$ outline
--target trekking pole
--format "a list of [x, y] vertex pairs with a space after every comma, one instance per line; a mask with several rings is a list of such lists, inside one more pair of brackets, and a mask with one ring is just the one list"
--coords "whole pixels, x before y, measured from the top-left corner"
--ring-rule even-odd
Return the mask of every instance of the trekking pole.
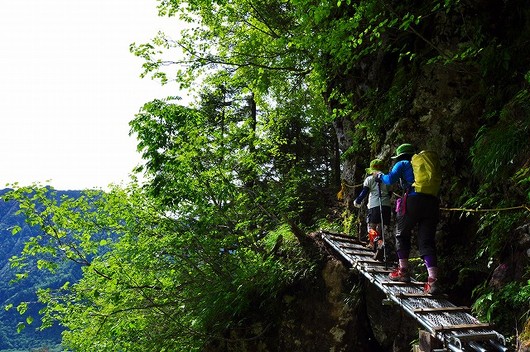
[[382, 199], [381, 184], [377, 182], [378, 189], [379, 203], [381, 222], [381, 234], [383, 250], [383, 256], [385, 265], [385, 269], [387, 269], [387, 265], [386, 248], [384, 232], [383, 213]]

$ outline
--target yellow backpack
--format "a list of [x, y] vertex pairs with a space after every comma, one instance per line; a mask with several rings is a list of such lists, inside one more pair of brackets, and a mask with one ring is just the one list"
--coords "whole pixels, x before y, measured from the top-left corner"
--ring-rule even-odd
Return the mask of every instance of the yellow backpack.
[[415, 182], [413, 184], [416, 192], [437, 196], [440, 189], [441, 181], [441, 170], [439, 156], [435, 151], [424, 150], [412, 156], [411, 163], [412, 164]]

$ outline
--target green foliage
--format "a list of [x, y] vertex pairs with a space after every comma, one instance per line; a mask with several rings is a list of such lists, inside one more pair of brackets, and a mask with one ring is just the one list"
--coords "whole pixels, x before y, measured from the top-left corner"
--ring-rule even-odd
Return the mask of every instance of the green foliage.
[[[131, 132], [138, 135], [138, 148], [146, 162], [143, 168], [147, 181], [143, 189], [134, 184], [124, 187], [115, 186], [108, 192], [86, 192], [78, 199], [58, 198], [53, 190], [42, 187], [15, 187], [5, 198], [17, 202], [29, 225], [40, 229], [39, 235], [29, 240], [22, 254], [13, 260], [13, 265], [22, 271], [34, 257], [40, 270], [55, 270], [62, 259], [82, 264], [84, 277], [77, 283], [66, 283], [60, 288], [44, 287], [38, 291], [39, 300], [47, 306], [42, 310], [44, 328], [56, 322], [67, 328], [63, 335], [64, 346], [76, 350], [106, 351], [111, 350], [143, 351], [147, 350], [198, 351], [208, 342], [220, 339], [226, 328], [245, 328], [245, 315], [257, 305], [263, 307], [263, 315], [273, 321], [278, 304], [277, 296], [285, 287], [312, 274], [314, 265], [305, 259], [292, 236], [283, 228], [273, 231], [286, 219], [298, 221], [307, 213], [306, 221], [310, 222], [318, 208], [319, 187], [329, 182], [328, 170], [308, 173], [322, 166], [322, 155], [306, 151], [313, 141], [324, 141], [308, 120], [300, 119], [299, 127], [272, 123], [247, 109], [250, 97], [240, 102], [243, 92], [226, 90], [224, 95], [205, 94], [204, 112], [159, 100], [148, 103], [131, 123]], [[271, 138], [286, 141], [276, 150], [270, 150]], [[273, 236], [280, 247], [270, 248], [269, 236]]]
[[[523, 190], [530, 190], [530, 167], [522, 167], [522, 168], [515, 172], [513, 179], [516, 185], [517, 186], [521, 188]], [[526, 191], [526, 204], [530, 204], [530, 191]]]
[[494, 323], [501, 328], [506, 329], [514, 325], [514, 321], [519, 326], [525, 323], [530, 315], [530, 305], [528, 299], [530, 296], [530, 281], [522, 282], [517, 281], [508, 283], [499, 289], [494, 289], [486, 285], [479, 286], [474, 290], [474, 294], [477, 298], [473, 304], [473, 310], [478, 316], [481, 319]]
[[[220, 216], [238, 231], [250, 230], [241, 216], [252, 219], [254, 229], [268, 226], [262, 222], [279, 221], [283, 217], [300, 217], [307, 220], [306, 215], [300, 213], [301, 207], [313, 211], [319, 207], [314, 201], [329, 183], [330, 167], [317, 169], [326, 165], [334, 151], [325, 145], [330, 142], [321, 136], [326, 132], [312, 127], [311, 114], [305, 115], [293, 109], [287, 110], [278, 107], [269, 116], [251, 112], [247, 104], [252, 103], [251, 97], [240, 91], [227, 91], [221, 99], [210, 92], [204, 96], [210, 100], [203, 100], [204, 113], [159, 100], [148, 103], [131, 123], [131, 131], [137, 134], [141, 142], [138, 147], [144, 159], [148, 161], [145, 166], [146, 174], [152, 176], [151, 188], [154, 194], [170, 206], [178, 206], [180, 213], [189, 213], [189, 217]], [[240, 213], [239, 208], [242, 204], [253, 215]], [[291, 124], [285, 123], [286, 116], [290, 117]], [[271, 207], [277, 211], [272, 217]]]
[[[146, 103], [130, 125], [145, 164], [137, 169], [146, 175], [146, 184], [114, 188], [108, 192], [88, 192], [78, 199], [57, 199], [52, 190], [41, 187], [15, 188], [7, 198], [18, 201], [29, 225], [41, 231], [27, 242], [21, 255], [11, 259], [20, 279], [27, 277], [29, 264], [53, 273], [65, 259], [83, 266], [83, 280], [56, 288], [43, 287], [38, 294], [44, 304], [44, 327], [57, 320], [69, 330], [63, 335], [66, 346], [76, 350], [107, 351], [199, 351], [209, 342], [221, 338], [226, 328], [246, 328], [246, 314], [257, 305], [264, 317], [274, 319], [278, 293], [297, 280], [312, 276], [315, 264], [304, 259], [290, 231], [284, 226], [286, 220], [311, 226], [325, 213], [329, 197], [339, 186], [340, 160], [352, 160], [381, 151], [388, 132], [402, 116], [410, 115], [416, 81], [411, 77], [433, 64], [468, 73], [485, 87], [477, 96], [485, 101], [485, 113], [471, 151], [472, 171], [481, 184], [461, 191], [464, 206], [482, 209], [518, 205], [529, 200], [528, 134], [529, 98], [519, 70], [528, 81], [527, 55], [514, 55], [514, 49], [527, 47], [525, 35], [513, 36], [489, 25], [518, 19], [516, 15], [496, 16], [496, 21], [484, 21], [492, 14], [482, 9], [475, 16], [478, 4], [453, 0], [382, 2], [373, 0], [218, 1], [158, 0], [161, 15], [177, 16], [189, 24], [175, 40], [161, 33], [149, 43], [131, 46], [130, 51], [144, 60], [143, 74], [193, 90], [200, 98], [194, 108], [181, 106], [171, 98]], [[510, 230], [528, 218], [524, 212], [504, 213], [480, 213], [477, 258], [496, 258], [508, 249]], [[492, 316], [500, 304], [522, 309], [528, 285], [519, 283], [500, 292], [476, 291]], [[345, 227], [350, 233], [355, 219], [346, 211]], [[519, 87], [505, 90], [502, 82], [517, 81]], [[326, 219], [326, 226], [339, 227], [333, 219]]]
[[[517, 93], [503, 108], [496, 122], [493, 116], [489, 118], [489, 124], [482, 126], [478, 133], [471, 151], [471, 158], [474, 174], [483, 181], [476, 192], [469, 195], [464, 206], [479, 209], [485, 208], [500, 209], [523, 205], [530, 199], [530, 190], [528, 180], [528, 161], [529, 145], [527, 140], [530, 128], [529, 111], [529, 97], [527, 89]], [[528, 319], [530, 308], [528, 301], [530, 294], [529, 281], [515, 280], [497, 289], [491, 287], [485, 282], [474, 290], [475, 301], [473, 307], [479, 317], [495, 323], [501, 330], [508, 331], [515, 325], [520, 326]], [[481, 258], [490, 263], [496, 263], [496, 257], [506, 261], [516, 249], [517, 241], [513, 235], [517, 227], [528, 221], [527, 209], [523, 208], [518, 210], [508, 211], [484, 211], [478, 218], [478, 230], [476, 242], [480, 244], [476, 255], [477, 259]], [[529, 278], [529, 267], [523, 268], [523, 277]]]
[[508, 246], [512, 245], [513, 232], [516, 227], [523, 222], [526, 216], [525, 212], [516, 212], [512, 214], [501, 214], [492, 212], [481, 217], [479, 231], [482, 235], [483, 240], [481, 243], [480, 250], [477, 254], [478, 257], [484, 254], [488, 255], [490, 257], [498, 257]]
[[[344, 216], [343, 225], [343, 229], [341, 229], [344, 233], [348, 234], [352, 234], [357, 230], [356, 226], [360, 220], [357, 216], [352, 213], [349, 214]], [[330, 227], [326, 227], [324, 228], [328, 228]]]
[[[477, 250], [476, 257], [497, 258], [512, 245], [513, 233], [516, 227], [523, 223], [528, 216], [524, 209], [517, 209], [513, 211], [502, 211], [503, 208], [514, 206], [514, 199], [504, 199], [504, 194], [489, 183], [484, 183], [475, 194], [471, 196], [467, 196], [467, 200], [463, 205], [464, 208], [468, 208], [480, 210], [486, 209], [490, 210], [479, 213], [466, 213], [467, 217], [473, 215], [478, 217], [478, 222], [477, 237], [474, 241], [479, 244]], [[494, 210], [499, 208], [499, 212]]]
[[[477, 192], [468, 195], [464, 207], [498, 209], [522, 205], [529, 200], [530, 192], [528, 180], [528, 156], [530, 146], [527, 140], [530, 129], [530, 100], [528, 91], [522, 90], [513, 97], [503, 108], [497, 122], [491, 125], [484, 125], [479, 131], [471, 152], [471, 159], [475, 176], [483, 180]], [[482, 234], [480, 250], [476, 256], [486, 255], [490, 257], [498, 257], [510, 243], [513, 230], [529, 217], [523, 208], [521, 211], [503, 212], [492, 211], [483, 213], [480, 217], [478, 233]]]
[[[483, 208], [500, 209], [523, 205], [530, 199], [530, 190], [528, 180], [528, 161], [529, 145], [527, 140], [530, 128], [529, 111], [529, 95], [527, 90], [521, 90], [506, 103], [497, 118], [494, 114], [490, 114], [487, 125], [482, 126], [478, 133], [471, 151], [471, 158], [474, 174], [483, 181], [476, 192], [469, 195], [464, 206], [479, 209]], [[523, 324], [529, 314], [528, 298], [530, 294], [528, 282], [518, 280], [507, 283], [496, 290], [485, 283], [474, 290], [475, 301], [472, 307], [481, 318], [496, 323], [502, 330], [509, 331], [514, 324]], [[478, 232], [476, 242], [480, 244], [476, 255], [477, 259], [482, 257], [492, 264], [497, 257], [506, 260], [514, 251], [518, 241], [513, 236], [515, 228], [528, 221], [528, 211], [523, 208], [519, 210], [507, 211], [486, 211], [478, 217]], [[528, 267], [525, 267], [523, 275], [528, 276]]]
[[[244, 1], [220, 2], [165, 0], [160, 2], [159, 9], [162, 15], [176, 16], [195, 25], [182, 31], [180, 38], [172, 39], [161, 34], [150, 43], [131, 46], [131, 52], [145, 60], [144, 75], [152, 75], [167, 80], [166, 67], [171, 64], [178, 67], [175, 78], [182, 86], [193, 87], [196, 81], [208, 81], [220, 72], [225, 72], [231, 86], [246, 86], [262, 101], [273, 99], [275, 104], [282, 105], [279, 92], [293, 94], [300, 89], [311, 91], [311, 99], [315, 102], [322, 99], [322, 95], [345, 94], [351, 93], [352, 89], [342, 89], [343, 77], [363, 75], [361, 67], [381, 52], [410, 61], [418, 57], [418, 49], [425, 48], [430, 58], [443, 52], [419, 32], [429, 26], [438, 14], [451, 14], [463, 11], [459, 1], [431, 1], [420, 4], [410, 1], [390, 4], [371, 0], [355, 2], [330, 1], [318, 2], [307, 0], [287, 2], [277, 1], [261, 1], [250, 3]], [[163, 54], [177, 48], [183, 52], [178, 61], [165, 58]], [[356, 109], [356, 98], [342, 105], [340, 110]], [[418, 47], [418, 40], [424, 43]]]
[[[49, 253], [56, 234], [63, 230], [72, 236], [69, 247], [79, 249], [67, 258], [85, 263], [83, 279], [75, 284], [66, 283], [58, 289], [41, 289], [38, 297], [47, 307], [43, 310], [45, 326], [56, 320], [69, 329], [64, 334], [64, 346], [77, 350], [106, 351], [110, 349], [131, 351], [160, 350], [198, 351], [204, 343], [219, 336], [224, 329], [243, 324], [242, 317], [257, 301], [265, 307], [274, 305], [278, 291], [312, 266], [298, 254], [292, 237], [285, 229], [269, 235], [286, 237], [283, 247], [284, 259], [279, 261], [276, 256], [264, 256], [264, 251], [270, 248], [268, 236], [248, 247], [243, 235], [223, 237], [216, 236], [211, 218], [194, 221], [183, 216], [175, 216], [163, 211], [164, 207], [136, 186], [125, 189], [116, 188], [95, 198], [83, 197], [78, 201], [64, 199], [61, 203], [50, 202], [37, 213], [28, 212], [28, 218], [35, 222], [42, 218], [42, 214], [56, 214], [47, 223], [42, 238], [49, 238], [41, 245], [34, 243], [31, 252], [24, 252], [22, 259]], [[112, 234], [103, 242], [106, 250], [93, 252], [92, 246], [82, 245], [101, 233], [90, 233], [87, 225], [89, 221], [103, 225]], [[25, 209], [35, 209], [29, 203], [38, 199], [33, 196], [25, 200], [26, 188], [12, 191], [9, 196], [26, 205]], [[86, 231], [66, 231], [68, 227], [73, 227], [72, 218], [87, 227]], [[37, 190], [39, 203], [45, 203], [49, 192]], [[17, 308], [22, 314], [27, 305], [23, 303]], [[92, 256], [86, 256], [82, 248], [89, 248]], [[77, 213], [70, 213], [72, 204], [76, 204]], [[93, 246], [101, 245], [100, 239], [93, 241]], [[25, 324], [21, 323], [18, 328], [23, 329]]]
[[65, 350], [59, 345], [55, 345], [51, 344], [53, 345], [44, 345], [43, 347], [39, 347], [28, 349], [4, 349], [0, 350], [0, 352], [51, 352], [62, 352]]
[[[473, 164], [474, 172], [489, 182], [494, 181], [500, 182], [508, 180], [517, 172], [520, 167], [527, 159], [530, 149], [528, 141], [528, 136], [530, 133], [530, 97], [527, 90], [523, 90], [516, 95], [502, 110], [498, 122], [492, 126], [484, 126], [480, 129], [471, 152]], [[502, 145], [502, 149], [498, 147]]]

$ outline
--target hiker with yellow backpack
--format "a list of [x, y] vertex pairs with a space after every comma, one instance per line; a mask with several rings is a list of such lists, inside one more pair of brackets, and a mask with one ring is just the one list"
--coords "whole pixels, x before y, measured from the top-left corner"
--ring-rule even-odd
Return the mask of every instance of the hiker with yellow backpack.
[[354, 206], [360, 208], [365, 198], [368, 197], [367, 206], [368, 210], [366, 219], [368, 234], [368, 248], [375, 251], [374, 259], [381, 260], [385, 259], [383, 250], [384, 240], [384, 229], [389, 227], [391, 216], [391, 207], [389, 186], [377, 182], [372, 174], [381, 171], [384, 165], [381, 159], [375, 159], [370, 162], [369, 168], [364, 169], [368, 175], [363, 182], [363, 187], [360, 193], [354, 201]]
[[396, 150], [396, 155], [391, 158], [397, 160], [391, 171], [386, 175], [380, 172], [374, 172], [373, 176], [382, 184], [391, 185], [399, 182], [405, 194], [396, 201], [397, 229], [395, 236], [396, 240], [396, 248], [399, 264], [395, 271], [389, 274], [389, 279], [393, 281], [407, 282], [411, 281], [408, 262], [411, 248], [411, 231], [418, 225], [417, 240], [420, 255], [428, 271], [428, 278], [424, 288], [425, 293], [436, 294], [441, 292], [440, 286], [438, 282], [438, 268], [435, 236], [437, 225], [439, 221], [439, 202], [438, 193], [441, 181], [441, 174], [439, 160], [437, 154], [431, 151], [423, 151], [417, 154], [411, 144], [406, 143], [399, 146]]

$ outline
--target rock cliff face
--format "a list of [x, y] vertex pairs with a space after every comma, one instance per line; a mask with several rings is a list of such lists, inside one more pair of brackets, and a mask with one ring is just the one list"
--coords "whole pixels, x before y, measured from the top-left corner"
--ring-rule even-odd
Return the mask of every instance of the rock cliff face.
[[317, 276], [313, 282], [301, 282], [279, 296], [277, 314], [271, 321], [258, 314], [246, 325], [246, 335], [239, 331], [232, 330], [226, 333], [226, 340], [211, 344], [206, 351], [211, 352], [227, 351], [248, 352], [276, 352], [280, 351], [303, 352], [411, 351], [411, 342], [418, 336], [417, 327], [413, 321], [395, 307], [383, 305], [384, 295], [332, 255], [323, 245], [316, 234], [310, 236], [320, 252], [320, 265]]
[[[445, 272], [441, 274], [444, 282], [456, 299], [463, 299], [462, 304], [472, 305], [477, 296], [472, 297], [472, 291], [484, 281], [495, 292], [499, 292], [511, 282], [523, 280], [527, 277], [530, 254], [529, 247], [528, 216], [522, 215], [514, 225], [517, 229], [506, 225], [504, 231], [512, 234], [499, 242], [504, 243], [496, 255], [491, 256], [487, 265], [479, 260], [469, 275], [463, 273], [471, 258], [477, 258], [480, 238], [477, 234], [480, 227], [475, 221], [484, 221], [478, 214], [466, 219], [461, 212], [449, 210], [455, 208], [484, 189], [484, 183], [490, 181], [499, 184], [489, 189], [503, 188], [501, 183], [510, 176], [487, 179], [471, 171], [476, 167], [471, 160], [477, 144], [477, 138], [484, 129], [484, 115], [488, 108], [487, 97], [478, 92], [484, 93], [484, 82], [479, 80], [475, 73], [468, 71], [460, 71], [455, 67], [431, 67], [423, 69], [416, 82], [409, 114], [401, 118], [386, 133], [384, 143], [377, 156], [387, 160], [393, 154], [395, 146], [402, 142], [411, 142], [419, 149], [431, 149], [439, 152], [444, 170], [441, 198], [442, 216], [437, 235], [439, 251]], [[524, 204], [525, 197], [519, 197], [517, 187], [504, 191], [506, 201], [499, 198], [489, 207], [500, 208], [499, 204]], [[522, 333], [515, 344], [518, 351], [530, 351], [528, 320], [524, 327], [519, 326], [513, 327]], [[521, 169], [528, 168], [528, 138], [523, 143], [526, 149], [525, 156], [516, 152], [512, 154], [516, 167], [512, 169], [514, 173]], [[501, 125], [517, 124], [520, 118], [516, 114], [513, 119], [492, 121], [498, 132]], [[503, 102], [499, 110], [512, 111], [513, 97]], [[528, 129], [528, 114], [523, 125]], [[510, 148], [500, 144], [493, 148]], [[499, 235], [492, 232], [488, 236], [492, 238]], [[464, 293], [459, 298], [457, 292]]]
[[[399, 60], [390, 52], [381, 50], [350, 70], [367, 74], [342, 74], [342, 80], [335, 80], [333, 88], [352, 98], [355, 112], [334, 122], [343, 156], [343, 180], [350, 185], [359, 184], [364, 177], [363, 171], [373, 157], [382, 158], [391, 169], [391, 157], [400, 143], [412, 143], [418, 149], [434, 149], [440, 154], [443, 171], [441, 196], [442, 217], [436, 234], [440, 259], [441, 281], [458, 304], [472, 305], [480, 294], [487, 291], [502, 302], [502, 295], [513, 296], [518, 293], [508, 291], [508, 283], [527, 283], [529, 260], [527, 233], [515, 229], [527, 227], [530, 220], [528, 210], [520, 208], [519, 212], [462, 212], [453, 208], [492, 209], [529, 204], [528, 182], [530, 161], [530, 101], [529, 97], [530, 65], [527, 42], [530, 25], [530, 9], [527, 3], [519, 1], [460, 1], [453, 11], [440, 12], [426, 19], [422, 28], [398, 34], [417, 56], [412, 61]], [[350, 186], [345, 198], [346, 212], [355, 217], [356, 211], [351, 206], [351, 201], [359, 191]], [[506, 320], [501, 325], [507, 334], [514, 330], [523, 331], [523, 326]], [[343, 102], [331, 98], [327, 100], [331, 109], [341, 109]], [[489, 316], [496, 319], [507, 311], [499, 312], [492, 308]], [[367, 126], [375, 126], [367, 136]], [[529, 334], [520, 336], [524, 344]], [[466, 54], [462, 48], [470, 48]], [[514, 310], [513, 315], [522, 316]], [[471, 33], [480, 34], [474, 38]]]

